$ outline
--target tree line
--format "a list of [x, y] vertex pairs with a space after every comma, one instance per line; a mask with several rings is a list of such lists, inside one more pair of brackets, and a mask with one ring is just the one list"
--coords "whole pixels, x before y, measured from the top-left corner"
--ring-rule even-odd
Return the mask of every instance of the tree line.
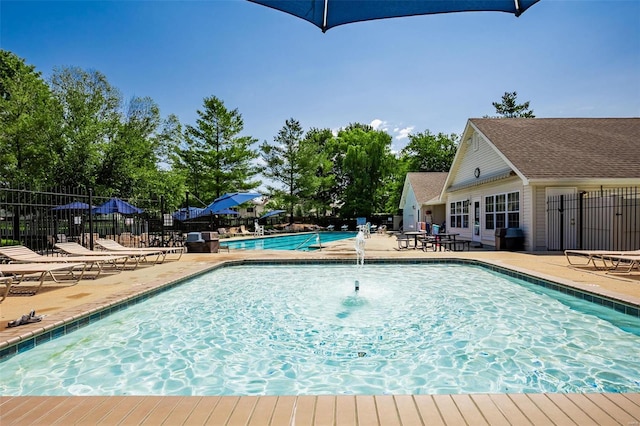
[[[335, 133], [328, 129], [311, 128], [305, 131], [300, 122], [293, 118], [287, 119], [273, 140], [260, 143], [256, 138], [244, 134], [244, 121], [238, 109], [232, 109], [216, 96], [205, 97], [194, 124], [183, 125], [174, 113], [163, 117], [157, 104], [149, 97], [132, 97], [126, 100], [101, 72], [71, 66], [54, 68], [50, 78], [46, 81], [38, 70], [10, 51], [0, 50], [0, 183], [18, 183], [40, 188], [67, 187], [92, 188], [96, 194], [134, 199], [156, 199], [163, 196], [169, 209], [182, 206], [186, 191], [207, 203], [227, 192], [254, 190], [262, 185], [261, 177], [267, 179], [270, 207], [285, 209], [291, 217], [334, 214], [349, 218], [377, 213], [396, 213], [406, 173], [417, 171], [448, 171], [456, 151], [459, 138], [456, 134], [432, 133], [428, 130], [410, 135], [408, 145], [397, 154], [391, 151], [392, 136], [367, 124], [351, 123]], [[515, 91], [499, 106], [515, 100]]]

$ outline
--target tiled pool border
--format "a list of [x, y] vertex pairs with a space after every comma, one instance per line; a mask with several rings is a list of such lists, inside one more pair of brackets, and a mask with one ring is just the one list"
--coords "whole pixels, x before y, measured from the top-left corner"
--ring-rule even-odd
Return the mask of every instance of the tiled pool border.
[[[37, 332], [32, 336], [20, 339], [16, 342], [10, 342], [0, 349], [0, 363], [14, 356], [100, 320], [114, 313], [140, 303], [165, 291], [175, 287], [197, 276], [220, 268], [247, 265], [284, 265], [353, 264], [353, 259], [318, 259], [260, 260], [246, 259], [226, 261], [201, 271], [141, 292], [125, 299], [83, 315], [79, 318], [53, 326], [41, 332]], [[496, 272], [588, 301], [592, 303], [610, 308], [627, 315], [640, 318], [640, 306], [629, 303], [588, 291], [579, 289], [547, 279], [475, 259], [421, 259], [368, 259], [366, 264], [386, 264], [390, 265], [407, 264], [447, 264], [480, 266], [492, 271]]]

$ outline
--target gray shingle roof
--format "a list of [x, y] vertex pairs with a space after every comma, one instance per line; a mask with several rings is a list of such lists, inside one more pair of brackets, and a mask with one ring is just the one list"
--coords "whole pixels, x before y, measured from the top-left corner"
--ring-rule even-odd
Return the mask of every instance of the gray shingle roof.
[[407, 173], [407, 177], [412, 187], [418, 203], [422, 205], [435, 197], [439, 197], [445, 183], [448, 173], [446, 172], [412, 172]]
[[521, 172], [529, 179], [598, 178], [603, 179], [640, 178], [640, 118], [485, 118], [470, 120], [512, 163]]

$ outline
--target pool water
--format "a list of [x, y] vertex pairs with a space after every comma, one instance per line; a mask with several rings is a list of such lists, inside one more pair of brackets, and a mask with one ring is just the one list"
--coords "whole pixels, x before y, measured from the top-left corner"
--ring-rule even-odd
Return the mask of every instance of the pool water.
[[221, 244], [228, 247], [233, 250], [243, 249], [248, 250], [295, 250], [308, 251], [317, 249], [317, 246], [327, 243], [355, 237], [357, 234], [354, 232], [323, 232], [321, 233], [305, 233], [266, 237], [262, 238], [251, 238], [232, 241], [226, 241], [222, 240]]
[[[640, 392], [640, 321], [636, 318], [514, 279], [478, 266], [452, 265], [323, 265], [239, 266], [220, 268], [84, 328], [6, 360], [0, 369], [0, 395], [260, 395], [497, 393]], [[361, 290], [355, 292], [356, 279]]]

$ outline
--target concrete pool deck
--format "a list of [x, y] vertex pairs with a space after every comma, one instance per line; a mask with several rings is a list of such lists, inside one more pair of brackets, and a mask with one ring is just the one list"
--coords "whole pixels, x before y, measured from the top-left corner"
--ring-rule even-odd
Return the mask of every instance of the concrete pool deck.
[[[137, 424], [146, 419], [152, 424], [163, 423], [157, 419], [168, 420], [179, 411], [184, 413], [168, 424], [232, 424], [234, 419], [245, 419], [241, 424], [284, 424], [294, 423], [325, 424], [436, 424], [497, 424], [499, 419], [505, 424], [524, 424], [520, 420], [534, 424], [640, 424], [640, 394], [599, 394], [573, 395], [546, 394], [542, 395], [460, 395], [424, 397], [410, 396], [328, 397], [87, 397], [2, 397], [0, 404], [0, 424], [50, 424], [56, 415], [67, 416], [65, 423], [97, 424], [100, 419], [112, 419], [104, 424], [115, 424], [118, 410], [123, 410], [118, 420], [128, 424]], [[179, 261], [169, 260], [163, 264], [144, 266], [117, 274], [107, 274], [96, 279], [84, 279], [74, 286], [62, 286], [46, 283], [36, 296], [10, 296], [0, 304], [0, 349], [86, 315], [150, 289], [196, 274], [224, 261], [250, 259], [351, 259], [355, 262], [354, 239], [349, 239], [326, 244], [322, 250], [310, 252], [272, 251], [234, 251], [209, 254], [185, 254]], [[424, 252], [420, 250], [399, 250], [394, 236], [375, 234], [366, 241], [366, 259], [403, 259], [442, 258], [475, 259], [533, 275], [635, 305], [640, 307], [640, 273], [624, 274], [609, 274], [589, 268], [568, 267], [566, 259], [561, 253], [520, 253], [473, 249], [462, 252]], [[45, 317], [41, 322], [7, 329], [5, 324], [32, 310]], [[91, 411], [82, 411], [64, 411], [65, 405], [73, 406], [90, 403]], [[224, 422], [213, 421], [218, 414], [226, 418]]]

